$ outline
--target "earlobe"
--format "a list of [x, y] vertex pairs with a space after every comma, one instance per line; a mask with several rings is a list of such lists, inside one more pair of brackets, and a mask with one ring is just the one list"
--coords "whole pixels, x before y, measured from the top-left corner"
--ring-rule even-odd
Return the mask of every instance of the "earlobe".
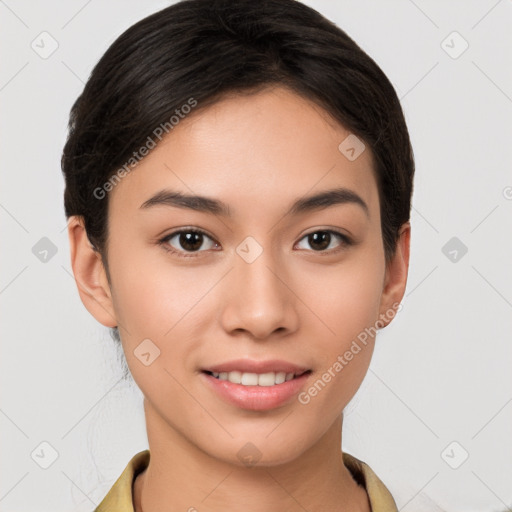
[[379, 321], [380, 328], [387, 326], [392, 320], [396, 314], [400, 303], [404, 295], [406, 287], [409, 267], [410, 244], [411, 228], [409, 221], [402, 225], [399, 231], [399, 236], [395, 253], [391, 261], [387, 264], [383, 290], [381, 298]]
[[82, 216], [71, 216], [68, 223], [68, 236], [70, 245], [71, 265], [81, 300], [86, 308], [98, 322], [107, 327], [116, 327], [117, 323], [113, 306], [111, 293], [104, 266], [99, 252], [94, 249], [87, 237]]

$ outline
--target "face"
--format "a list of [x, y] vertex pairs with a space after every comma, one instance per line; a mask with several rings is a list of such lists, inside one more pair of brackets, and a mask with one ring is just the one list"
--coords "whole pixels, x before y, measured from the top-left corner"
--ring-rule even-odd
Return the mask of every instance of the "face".
[[[244, 450], [258, 450], [262, 463], [270, 465], [289, 462], [314, 445], [330, 429], [358, 389], [368, 369], [374, 345], [374, 327], [388, 324], [405, 289], [404, 266], [408, 257], [398, 251], [398, 266], [386, 268], [381, 230], [378, 191], [369, 147], [355, 159], [338, 147], [351, 133], [332, 120], [320, 107], [280, 87], [249, 96], [231, 96], [184, 119], [110, 192], [108, 259], [111, 281], [101, 308], [88, 307], [104, 325], [118, 325], [127, 363], [153, 417], [170, 432], [178, 433], [210, 456], [239, 465]], [[197, 195], [209, 200], [183, 198]]]

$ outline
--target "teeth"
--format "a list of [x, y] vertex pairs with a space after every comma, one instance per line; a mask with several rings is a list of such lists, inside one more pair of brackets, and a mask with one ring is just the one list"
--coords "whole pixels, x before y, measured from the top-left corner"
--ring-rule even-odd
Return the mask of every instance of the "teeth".
[[248, 386], [253, 386], [257, 385], [262, 386], [272, 386], [276, 384], [280, 384], [291, 380], [295, 377], [295, 373], [275, 372], [270, 372], [261, 374], [236, 371], [229, 372], [212, 372], [212, 375], [220, 380], [226, 380], [233, 383]]

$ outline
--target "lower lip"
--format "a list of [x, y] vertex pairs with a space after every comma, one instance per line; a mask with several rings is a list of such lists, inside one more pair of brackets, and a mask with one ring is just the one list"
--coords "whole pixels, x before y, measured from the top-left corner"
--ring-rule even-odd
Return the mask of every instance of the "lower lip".
[[243, 409], [258, 411], [268, 410], [282, 406], [289, 402], [302, 389], [311, 373], [305, 373], [289, 381], [271, 386], [247, 386], [216, 378], [209, 374], [202, 372], [202, 376], [215, 392], [222, 398], [229, 403]]

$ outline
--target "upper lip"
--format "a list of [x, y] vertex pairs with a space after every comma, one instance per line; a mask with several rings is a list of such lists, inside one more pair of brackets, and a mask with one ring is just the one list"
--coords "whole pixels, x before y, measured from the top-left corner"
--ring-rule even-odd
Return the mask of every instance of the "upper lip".
[[296, 376], [309, 370], [309, 368], [289, 362], [281, 360], [261, 360], [239, 359], [217, 364], [203, 368], [203, 371], [220, 373], [224, 372], [239, 371], [243, 373], [262, 373], [275, 372], [294, 373]]

